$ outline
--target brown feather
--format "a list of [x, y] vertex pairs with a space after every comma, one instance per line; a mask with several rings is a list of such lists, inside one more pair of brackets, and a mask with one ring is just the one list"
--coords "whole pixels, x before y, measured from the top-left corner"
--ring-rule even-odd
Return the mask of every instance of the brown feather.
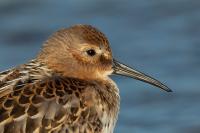
[[[0, 106], [1, 110], [0, 124], [4, 129], [5, 133], [17, 131], [24, 132], [31, 132], [37, 130], [42, 133], [45, 132], [55, 131], [58, 132], [66, 129], [69, 133], [74, 132], [78, 132], [82, 131], [87, 133], [88, 132], [102, 133], [103, 129], [106, 124], [102, 120], [102, 116], [105, 110], [108, 116], [117, 116], [117, 111], [118, 111], [115, 107], [118, 103], [119, 98], [113, 87], [110, 82], [104, 83], [97, 81], [89, 81], [78, 79], [59, 76], [53, 76], [49, 77], [28, 83], [29, 77], [23, 83], [19, 80], [12, 88], [12, 93], [4, 95], [2, 101]], [[115, 97], [111, 98], [111, 96], [114, 91], [116, 93]], [[37, 91], [40, 90], [40, 93]]]

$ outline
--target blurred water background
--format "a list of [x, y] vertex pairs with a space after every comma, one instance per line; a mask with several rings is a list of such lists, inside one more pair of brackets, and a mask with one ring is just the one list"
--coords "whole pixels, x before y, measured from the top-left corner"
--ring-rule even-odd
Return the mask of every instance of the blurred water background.
[[125, 0], [57, 0], [36, 0], [32, 1], [22, 0], [0, 0], [0, 70], [2, 70], [24, 63], [35, 56], [43, 43], [51, 33], [60, 28], [81, 23], [86, 24], [90, 24], [97, 27], [107, 35], [110, 41], [114, 56], [119, 60], [151, 75], [167, 84], [175, 92], [171, 93], [166, 93], [156, 88], [138, 81], [122, 77], [113, 77], [120, 88], [121, 96], [121, 108], [118, 122], [114, 133], [200, 133], [200, 77], [200, 7], [200, 1], [196, 0]]

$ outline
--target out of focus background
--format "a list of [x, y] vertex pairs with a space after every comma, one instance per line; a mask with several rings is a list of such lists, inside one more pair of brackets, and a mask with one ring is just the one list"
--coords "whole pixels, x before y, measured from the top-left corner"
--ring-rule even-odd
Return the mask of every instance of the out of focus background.
[[144, 72], [166, 83], [175, 92], [171, 93], [167, 93], [145, 83], [122, 77], [113, 77], [120, 88], [121, 96], [121, 108], [118, 122], [114, 133], [200, 133], [200, 52], [200, 1], [196, 0], [108, 0], [58, 0], [36, 0], [32, 1], [22, 0], [0, 0], [0, 71], [26, 62], [37, 54], [42, 44], [50, 34], [59, 29], [64, 27], [68, 27], [74, 24], [90, 24], [98, 28], [106, 34], [110, 41], [114, 56], [119, 60]]

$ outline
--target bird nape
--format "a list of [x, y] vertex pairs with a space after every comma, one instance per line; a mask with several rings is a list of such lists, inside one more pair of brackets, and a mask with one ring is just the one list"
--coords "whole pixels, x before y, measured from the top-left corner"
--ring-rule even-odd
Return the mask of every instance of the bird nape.
[[0, 73], [0, 131], [3, 133], [10, 133], [14, 132], [21, 133], [33, 133], [31, 132], [43, 133], [113, 133], [118, 116], [120, 101], [119, 91], [116, 85], [109, 75], [114, 74], [127, 76], [136, 79], [146, 82], [162, 89], [168, 92], [172, 92], [169, 88], [157, 80], [125, 65], [113, 59], [109, 42], [105, 35], [97, 29], [89, 25], [74, 25], [74, 26], [57, 31], [45, 42], [42, 49], [37, 57], [27, 63], [6, 71]]

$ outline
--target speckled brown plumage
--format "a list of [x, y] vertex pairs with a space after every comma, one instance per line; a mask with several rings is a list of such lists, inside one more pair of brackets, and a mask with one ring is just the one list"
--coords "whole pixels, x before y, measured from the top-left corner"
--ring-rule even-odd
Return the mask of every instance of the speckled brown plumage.
[[[42, 133], [49, 132], [61, 132], [72, 133], [77, 132], [83, 133], [102, 132], [104, 127], [114, 126], [115, 122], [109, 123], [109, 121], [102, 122], [106, 111], [110, 113], [105, 115], [118, 115], [116, 114], [112, 114], [112, 111], [118, 112], [115, 106], [118, 106], [117, 99], [119, 99], [118, 95], [112, 95], [116, 98], [112, 99], [105, 93], [116, 91], [115, 88], [111, 89], [111, 83], [104, 84], [99, 82], [93, 82], [85, 80], [73, 78], [65, 77], [54, 73], [47, 69], [43, 64], [39, 64], [38, 62], [33, 60], [29, 63], [21, 66], [15, 69], [5, 72], [1, 72], [1, 77], [5, 77], [1, 81], [1, 88], [8, 86], [7, 93], [0, 94], [0, 127], [1, 131], [6, 133], [11, 132], [22, 132], [31, 133], [37, 131]], [[38, 78], [40, 74], [48, 72], [48, 74], [42, 77]], [[5, 82], [13, 82], [12, 86], [10, 86]], [[14, 79], [8, 77], [15, 72], [15, 75], [12, 75]], [[104, 89], [95, 86], [103, 85]], [[29, 73], [25, 73], [26, 70]]]
[[104, 34], [92, 26], [86, 25], [76, 25], [71, 27], [57, 31], [46, 41], [40, 53], [36, 58], [25, 64], [0, 73], [0, 133], [11, 133], [15, 132], [20, 133], [113, 133], [119, 110], [119, 92], [117, 86], [109, 77], [109, 75], [114, 74], [123, 75], [144, 81], [167, 91], [171, 91], [169, 88], [158, 81], [144, 74], [114, 60], [112, 54], [108, 41]]

